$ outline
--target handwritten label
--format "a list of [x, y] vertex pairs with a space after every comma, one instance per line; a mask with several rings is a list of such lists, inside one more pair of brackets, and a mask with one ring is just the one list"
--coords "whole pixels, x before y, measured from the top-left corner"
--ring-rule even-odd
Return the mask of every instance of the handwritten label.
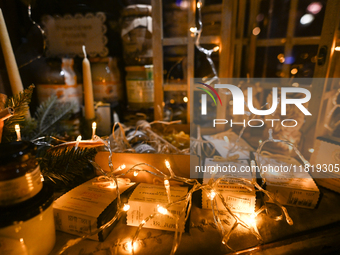
[[64, 56], [66, 55], [73, 56], [77, 55], [83, 58], [82, 45], [86, 46], [87, 54], [91, 57], [98, 56], [103, 57], [108, 55], [108, 49], [106, 46], [108, 40], [105, 35], [107, 28], [105, 24], [106, 17], [104, 13], [100, 12], [96, 13], [88, 13], [84, 15], [80, 14], [60, 16], [43, 15], [42, 20], [46, 36], [47, 49], [46, 52], [47, 56]]

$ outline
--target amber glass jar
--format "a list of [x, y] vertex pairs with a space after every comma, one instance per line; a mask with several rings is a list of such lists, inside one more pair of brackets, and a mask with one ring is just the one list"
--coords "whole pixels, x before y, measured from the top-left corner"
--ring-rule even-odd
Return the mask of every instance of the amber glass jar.
[[36, 195], [41, 189], [43, 185], [39, 165], [35, 156], [37, 148], [33, 143], [26, 141], [16, 141], [18, 142], [4, 143], [0, 143], [0, 206], [4, 206], [16, 204], [24, 201]]

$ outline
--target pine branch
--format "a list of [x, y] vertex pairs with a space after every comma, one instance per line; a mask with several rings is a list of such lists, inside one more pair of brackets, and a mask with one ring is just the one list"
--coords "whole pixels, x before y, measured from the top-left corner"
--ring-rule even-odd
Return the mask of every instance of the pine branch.
[[62, 149], [56, 148], [51, 148], [42, 152], [40, 156], [37, 158], [39, 162], [43, 176], [56, 184], [61, 184], [65, 186], [71, 186], [75, 183], [80, 183], [86, 180], [86, 170], [88, 166], [89, 160], [93, 160], [97, 152], [95, 148], [80, 148], [76, 149], [73, 147], [67, 147]]
[[37, 125], [39, 127], [37, 131], [32, 134], [31, 139], [34, 139], [42, 135], [51, 135], [54, 131], [54, 133], [58, 133], [56, 130], [61, 127], [57, 125], [61, 120], [66, 119], [73, 109], [74, 105], [70, 103], [62, 103], [64, 104], [57, 103], [57, 99], [54, 95], [47, 100], [39, 106], [36, 113]]
[[10, 107], [14, 108], [14, 115], [10, 118], [4, 121], [3, 134], [3, 140], [8, 141], [15, 139], [15, 124], [20, 124], [21, 128], [23, 127], [23, 123], [25, 122], [25, 118], [26, 112], [29, 110], [28, 105], [31, 101], [32, 93], [33, 93], [34, 85], [30, 85], [28, 88], [21, 92], [19, 94], [7, 99], [5, 104], [5, 108]]

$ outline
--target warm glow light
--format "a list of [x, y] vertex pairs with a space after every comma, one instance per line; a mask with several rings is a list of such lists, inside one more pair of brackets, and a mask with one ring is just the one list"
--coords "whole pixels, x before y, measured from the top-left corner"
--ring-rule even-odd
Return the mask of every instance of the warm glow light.
[[308, 151], [311, 153], [315, 152], [314, 151], [314, 148], [310, 148]]
[[128, 211], [130, 209], [130, 205], [128, 204], [124, 204], [123, 209], [123, 211]]
[[340, 46], [336, 46], [335, 49], [335, 51], [340, 51]]
[[167, 187], [168, 186], [170, 186], [169, 181], [170, 180], [165, 179], [164, 181], [164, 185]]
[[78, 142], [80, 142], [82, 140], [82, 136], [80, 135], [79, 135], [76, 140]]
[[123, 245], [125, 246], [123, 246], [126, 251], [130, 253], [132, 253], [133, 249], [134, 249], [135, 252], [138, 247], [138, 242], [134, 242], [133, 247], [132, 245], [132, 241], [128, 241], [128, 242]]
[[95, 122], [92, 123], [92, 128], [96, 128], [97, 127], [97, 123]]
[[97, 124], [98, 123], [94, 122], [92, 124], [92, 138], [93, 140], [96, 133], [96, 130]]
[[15, 124], [15, 129], [17, 137], [17, 141], [21, 141], [21, 135], [20, 128], [19, 124]]
[[171, 168], [169, 161], [165, 160], [165, 164], [168, 169]]
[[285, 59], [284, 54], [280, 53], [282, 54], [278, 54], [277, 59], [278, 59], [280, 63], [284, 63], [285, 61]]
[[197, 32], [197, 28], [195, 27], [191, 27], [190, 30], [190, 32], [195, 33]]
[[253, 35], [257, 36], [261, 31], [262, 30], [258, 27], [255, 27], [252, 32], [253, 34]]
[[213, 191], [211, 191], [209, 195], [208, 195], [211, 201], [212, 200], [213, 200], [216, 195], [217, 194]]
[[215, 46], [213, 49], [214, 53], [215, 52], [219, 51], [220, 47], [219, 46]]
[[134, 171], [134, 174], [133, 174], [135, 177], [138, 176], [138, 171]]
[[144, 225], [146, 222], [145, 220], [142, 220], [141, 223], [142, 224]]
[[291, 85], [294, 87], [299, 87], [299, 83], [296, 83], [296, 82]]
[[110, 184], [106, 187], [112, 189], [116, 188], [116, 186], [114, 182], [110, 182]]
[[188, 97], [183, 97], [183, 100], [186, 104], [188, 101]]
[[310, 23], [314, 20], [314, 16], [311, 14], [306, 14], [302, 16], [300, 20], [300, 22], [302, 25], [306, 25]]
[[170, 103], [173, 104], [175, 103], [175, 100], [174, 99], [170, 99]]
[[126, 165], [125, 164], [121, 164], [123, 165], [119, 166], [117, 170], [122, 170], [126, 168]]
[[168, 213], [168, 210], [165, 208], [161, 206], [157, 205], [158, 209], [157, 209], [160, 214], [164, 215]]
[[200, 9], [202, 5], [202, 4], [199, 0], [197, 3], [197, 8]]
[[292, 70], [291, 68], [291, 74], [294, 75], [298, 73], [298, 69], [297, 68], [293, 68]]
[[259, 143], [260, 146], [262, 142], [262, 141], [260, 138]]

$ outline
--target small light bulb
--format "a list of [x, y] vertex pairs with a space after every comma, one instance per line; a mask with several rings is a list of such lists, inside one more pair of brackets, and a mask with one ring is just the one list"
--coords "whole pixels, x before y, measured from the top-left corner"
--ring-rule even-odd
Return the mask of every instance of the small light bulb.
[[165, 164], [168, 169], [171, 168], [169, 161], [165, 160]]
[[213, 200], [216, 195], [217, 194], [213, 191], [211, 191], [209, 195], [211, 201], [212, 200]]
[[188, 101], [188, 97], [183, 97], [183, 100], [186, 104]]
[[130, 205], [128, 204], [124, 204], [123, 209], [123, 211], [128, 211], [130, 209]]
[[335, 49], [335, 51], [340, 51], [340, 46], [336, 46]]
[[167, 214], [168, 210], [167, 209], [163, 207], [158, 205], [158, 209], [157, 209], [159, 213], [163, 215]]
[[202, 4], [199, 0], [197, 3], [197, 7], [199, 10], [202, 6]]
[[142, 224], [144, 225], [146, 222], [145, 220], [142, 220], [141, 223]]
[[80, 142], [82, 140], [82, 136], [80, 135], [79, 135], [76, 140], [78, 142]]
[[135, 177], [138, 176], [138, 171], [134, 171], [134, 174], [133, 174]]
[[195, 27], [191, 27], [190, 30], [190, 32], [195, 33], [197, 32], [197, 28]]
[[213, 49], [214, 53], [215, 52], [219, 51], [220, 47], [219, 46], [215, 46]]
[[308, 151], [311, 153], [315, 152], [314, 151], [314, 148], [310, 148]]

